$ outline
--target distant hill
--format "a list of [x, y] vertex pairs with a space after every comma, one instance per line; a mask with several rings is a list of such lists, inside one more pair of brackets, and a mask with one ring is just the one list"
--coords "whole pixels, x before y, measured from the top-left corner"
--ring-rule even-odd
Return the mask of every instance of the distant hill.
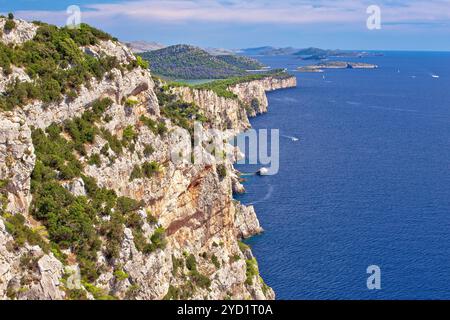
[[150, 51], [158, 50], [166, 47], [165, 45], [155, 42], [137, 41], [133, 41], [125, 44], [135, 53], [140, 53]]
[[239, 53], [245, 55], [255, 56], [259, 55], [266, 56], [290, 55], [291, 55], [297, 52], [299, 50], [291, 47], [282, 48], [278, 48], [270, 46], [263, 46], [265, 47], [249, 48], [239, 50]]
[[219, 55], [215, 57], [229, 64], [244, 70], [258, 70], [263, 69], [264, 65], [255, 59], [250, 58], [243, 56], [232, 55], [228, 54], [229, 55]]
[[231, 77], [247, 75], [246, 70], [253, 69], [261, 69], [264, 65], [253, 59], [231, 55], [214, 56], [202, 49], [194, 46], [186, 45], [176, 45], [168, 47], [159, 50], [141, 53], [142, 58], [148, 61], [153, 72], [159, 75], [176, 79], [222, 79]]
[[325, 59], [331, 57], [360, 57], [358, 58], [370, 56], [379, 55], [379, 54], [357, 51], [335, 50], [326, 50], [312, 47], [310, 48], [302, 49], [296, 52], [294, 55], [299, 56], [306, 60], [316, 60]]
[[322, 49], [313, 47], [301, 49], [297, 49], [292, 47], [278, 48], [270, 46], [266, 46], [262, 47], [241, 49], [236, 52], [246, 56], [270, 56], [289, 55], [293, 55], [298, 56], [302, 59], [307, 60], [317, 60], [326, 59], [330, 57], [364, 57], [378, 55], [383, 55], [379, 53], [373, 53], [357, 51], [337, 50], [339, 49], [334, 50]]
[[231, 55], [235, 54], [234, 50], [227, 49], [223, 48], [214, 48], [208, 47], [203, 49], [208, 52], [210, 54], [215, 56], [222, 55]]
[[327, 50], [311, 47], [309, 48], [302, 49], [297, 51], [294, 55], [303, 56], [327, 56], [333, 52], [331, 50]]

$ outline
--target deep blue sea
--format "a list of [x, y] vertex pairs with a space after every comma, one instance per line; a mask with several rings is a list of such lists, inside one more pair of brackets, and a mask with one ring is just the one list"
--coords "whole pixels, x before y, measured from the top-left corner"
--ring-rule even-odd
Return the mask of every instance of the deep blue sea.
[[[269, 93], [269, 112], [252, 120], [254, 129], [280, 129], [281, 138], [280, 145], [280, 172], [273, 176], [248, 175], [246, 184], [247, 194], [236, 197], [244, 203], [254, 205], [265, 233], [246, 241], [251, 245], [258, 260], [262, 277], [275, 291], [279, 299], [450, 299], [450, 53], [386, 52], [385, 56], [364, 58], [357, 61], [379, 64], [378, 70], [327, 70], [324, 74], [294, 73], [298, 78], [298, 88]], [[269, 66], [293, 70], [303, 63], [294, 57], [257, 57]], [[366, 282], [368, 275], [365, 271], [369, 265], [378, 265], [381, 269], [381, 290], [373, 291], [367, 289]], [[260, 166], [240, 165], [236, 167], [243, 172], [255, 172]], [[286, 137], [297, 137], [300, 141], [293, 141]]]

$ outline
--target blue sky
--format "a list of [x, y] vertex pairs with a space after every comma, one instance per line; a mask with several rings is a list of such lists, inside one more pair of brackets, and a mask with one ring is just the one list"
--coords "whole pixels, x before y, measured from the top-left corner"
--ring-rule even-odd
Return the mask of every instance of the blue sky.
[[[79, 5], [82, 11], [82, 21], [103, 29], [124, 41], [137, 40], [157, 41], [166, 44], [188, 43], [205, 47], [239, 48], [269, 45], [303, 47], [315, 46], [325, 48], [399, 50], [427, 50], [450, 51], [450, 0], [261, 0], [56, 0], [0, 0], [0, 13], [14, 12], [17, 17], [29, 20], [40, 20], [60, 25], [64, 24], [67, 18], [66, 8], [70, 5]], [[378, 5], [381, 9], [381, 30], [368, 30], [366, 26], [367, 15], [366, 10], [369, 5]]]

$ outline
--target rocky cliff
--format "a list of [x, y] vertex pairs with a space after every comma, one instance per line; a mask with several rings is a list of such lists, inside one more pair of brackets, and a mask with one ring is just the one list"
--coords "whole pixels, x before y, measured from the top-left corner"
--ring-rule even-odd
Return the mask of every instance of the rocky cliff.
[[[116, 62], [102, 77], [92, 77], [77, 89], [77, 94], [69, 96], [62, 90], [62, 98], [50, 102], [29, 98], [9, 110], [0, 110], [0, 299], [274, 299], [274, 292], [260, 278], [256, 261], [248, 247], [238, 240], [262, 231], [253, 208], [244, 206], [232, 199], [233, 191], [242, 190], [237, 174], [232, 165], [234, 158], [226, 158], [220, 163], [195, 163], [173, 160], [173, 145], [191, 145], [191, 136], [173, 135], [183, 123], [178, 113], [168, 113], [158, 94], [158, 89], [148, 70], [141, 66], [127, 47], [100, 34], [101, 38], [77, 47], [87, 60], [114, 57]], [[178, 98], [197, 104], [199, 109], [209, 120], [207, 125], [216, 128], [230, 128], [237, 132], [250, 127], [246, 113], [253, 115], [267, 110], [266, 91], [295, 85], [295, 78], [267, 79], [240, 84], [230, 88], [239, 98], [235, 99], [220, 98], [214, 92], [177, 88]], [[21, 45], [38, 40], [36, 34], [43, 34], [41, 26], [14, 19], [16, 28], [2, 35], [2, 43]], [[7, 74], [1, 74], [0, 82], [4, 97], [9, 98], [14, 92], [12, 85], [18, 82], [37, 83], [26, 64], [16, 63]], [[259, 104], [252, 113], [248, 107], [257, 100]], [[200, 145], [198, 152], [207, 153]], [[0, 28], [7, 19], [1, 18]], [[79, 40], [69, 32], [74, 42]]]
[[229, 86], [228, 90], [237, 96], [234, 98], [228, 98], [217, 95], [214, 91], [210, 90], [182, 87], [174, 87], [172, 91], [179, 95], [184, 101], [196, 103], [203, 111], [208, 118], [211, 119], [216, 127], [224, 129], [232, 129], [238, 131], [243, 131], [251, 127], [248, 118], [260, 114], [268, 112], [268, 102], [266, 93], [272, 91], [282, 89], [295, 87], [297, 85], [295, 77], [291, 76], [269, 76], [262, 79], [239, 83]]

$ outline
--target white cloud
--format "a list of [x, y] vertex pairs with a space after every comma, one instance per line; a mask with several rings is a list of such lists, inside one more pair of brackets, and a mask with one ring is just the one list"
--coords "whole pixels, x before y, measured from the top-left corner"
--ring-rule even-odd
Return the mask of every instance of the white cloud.
[[[134, 20], [146, 22], [153, 21], [172, 22], [210, 22], [243, 23], [308, 24], [327, 23], [350, 24], [367, 20], [366, 7], [377, 2], [382, 7], [382, 16], [383, 22], [388, 24], [429, 23], [448, 23], [450, 19], [450, 0], [418, 0], [414, 1], [398, 0], [371, 1], [339, 0], [287, 0], [281, 1], [253, 0], [132, 0], [118, 3], [85, 5], [82, 9], [84, 17], [90, 21], [100, 20], [105, 21], [120, 17], [124, 17]], [[65, 12], [38, 11], [23, 11], [17, 12], [18, 16], [55, 22], [63, 22], [65, 18]]]

